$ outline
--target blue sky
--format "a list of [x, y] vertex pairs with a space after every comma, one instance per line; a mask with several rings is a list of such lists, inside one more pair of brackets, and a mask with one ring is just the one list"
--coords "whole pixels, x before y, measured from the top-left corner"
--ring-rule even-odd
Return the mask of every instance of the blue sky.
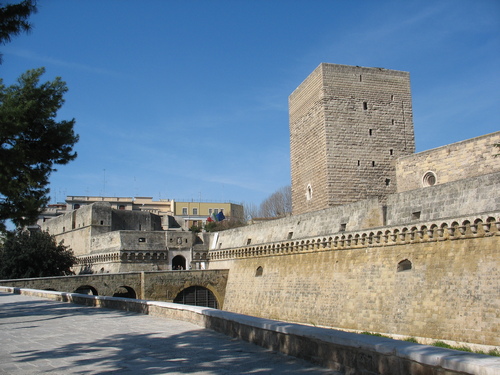
[[277, 189], [290, 183], [288, 115], [288, 95], [322, 62], [410, 71], [417, 152], [500, 130], [500, 104], [500, 0], [405, 1], [245, 0], [143, 0], [97, 1], [39, 0], [39, 13], [31, 17], [33, 33], [16, 37], [0, 49], [4, 56], [0, 71], [5, 84], [12, 84], [20, 74], [31, 68], [46, 67], [45, 81], [61, 76], [69, 88], [65, 104], [59, 113], [60, 119], [76, 118], [76, 132], [81, 136], [76, 148], [78, 159], [62, 167], [51, 175], [51, 202], [63, 201], [66, 195], [150, 196], [155, 199], [224, 200], [258, 204]]

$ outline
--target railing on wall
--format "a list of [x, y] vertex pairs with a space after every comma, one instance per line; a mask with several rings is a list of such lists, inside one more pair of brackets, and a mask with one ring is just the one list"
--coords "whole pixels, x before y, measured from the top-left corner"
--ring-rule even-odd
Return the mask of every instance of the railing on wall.
[[417, 224], [375, 228], [360, 231], [344, 232], [337, 232], [329, 236], [321, 236], [292, 240], [286, 240], [263, 244], [227, 249], [210, 250], [209, 259], [213, 261], [252, 257], [271, 256], [310, 252], [354, 249], [364, 247], [388, 246], [426, 242], [453, 240], [500, 235], [500, 212], [491, 212], [478, 215], [446, 219], [430, 222], [422, 222]]

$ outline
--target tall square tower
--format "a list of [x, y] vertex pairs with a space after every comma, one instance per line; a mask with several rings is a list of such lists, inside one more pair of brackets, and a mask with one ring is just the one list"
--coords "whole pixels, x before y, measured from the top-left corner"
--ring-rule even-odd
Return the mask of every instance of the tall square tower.
[[313, 71], [289, 97], [291, 165], [293, 214], [299, 214], [353, 202], [368, 198], [379, 197], [383, 203], [387, 195], [396, 192], [395, 158], [415, 152], [409, 72], [323, 63]]

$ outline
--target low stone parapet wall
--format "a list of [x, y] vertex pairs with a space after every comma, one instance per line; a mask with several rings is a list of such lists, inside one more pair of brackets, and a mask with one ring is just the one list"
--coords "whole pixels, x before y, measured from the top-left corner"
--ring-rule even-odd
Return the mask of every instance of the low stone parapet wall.
[[302, 325], [252, 317], [209, 308], [176, 304], [172, 303], [97, 296], [0, 286], [0, 291], [44, 298], [71, 303], [129, 311], [191, 322], [200, 326], [259, 345], [266, 348], [310, 361], [319, 365], [349, 374], [448, 374], [463, 374], [492, 375], [500, 373], [500, 358], [434, 347], [390, 339]]

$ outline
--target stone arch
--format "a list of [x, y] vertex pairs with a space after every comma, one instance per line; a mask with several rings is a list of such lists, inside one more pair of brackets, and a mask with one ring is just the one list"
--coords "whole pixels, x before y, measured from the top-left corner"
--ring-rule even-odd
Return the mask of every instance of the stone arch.
[[406, 259], [400, 261], [397, 266], [397, 272], [399, 272], [408, 271], [412, 269], [412, 263], [410, 260]]
[[137, 295], [135, 291], [132, 287], [126, 286], [122, 286], [118, 287], [115, 291], [112, 296], [114, 297], [127, 298], [136, 299]]
[[186, 268], [186, 259], [185, 257], [181, 255], [176, 255], [172, 260], [172, 265], [171, 263], [172, 270], [185, 270]]
[[83, 294], [90, 295], [98, 295], [97, 289], [92, 286], [88, 285], [82, 285], [78, 287], [73, 293]]
[[197, 306], [209, 307], [217, 309], [219, 308], [219, 303], [213, 291], [206, 287], [194, 285], [180, 291], [174, 299], [173, 302], [176, 303]]
[[263, 267], [261, 266], [259, 266], [256, 270], [255, 276], [257, 277], [261, 277], [263, 273]]

